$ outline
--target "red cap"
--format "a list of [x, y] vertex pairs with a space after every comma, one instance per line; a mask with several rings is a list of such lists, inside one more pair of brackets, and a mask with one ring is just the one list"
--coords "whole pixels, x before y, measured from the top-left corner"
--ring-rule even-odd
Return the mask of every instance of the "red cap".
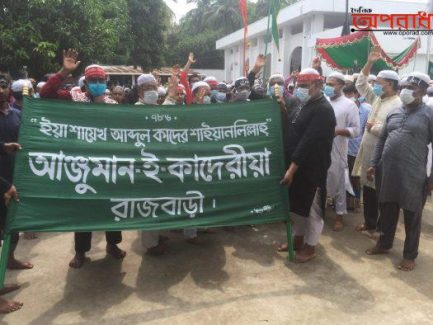
[[105, 79], [106, 75], [104, 70], [101, 66], [97, 65], [91, 65], [86, 68], [84, 73], [85, 75], [85, 79], [94, 78], [98, 78]]
[[307, 82], [317, 80], [323, 80], [322, 76], [320, 75], [318, 71], [312, 68], [306, 68], [299, 73], [297, 77], [297, 82]]
[[207, 81], [206, 81], [210, 87], [217, 87], [218, 85], [218, 81], [214, 80], [209, 80]]

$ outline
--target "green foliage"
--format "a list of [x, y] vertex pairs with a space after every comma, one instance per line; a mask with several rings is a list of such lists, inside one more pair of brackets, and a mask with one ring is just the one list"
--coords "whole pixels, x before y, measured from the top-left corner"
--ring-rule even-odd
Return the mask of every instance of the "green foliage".
[[18, 0], [3, 0], [0, 5], [0, 70], [9, 70], [16, 74], [23, 66], [27, 66], [31, 76], [39, 77], [48, 72], [57, 71], [62, 58], [62, 49], [75, 48], [80, 52], [81, 69], [91, 63], [120, 64], [129, 64], [141, 66], [148, 68], [159, 64], [164, 54], [165, 39], [164, 35], [169, 26], [170, 20], [170, 13], [162, 0]]
[[[113, 64], [126, 64], [139, 66], [147, 70], [165, 65], [184, 64], [190, 52], [195, 52], [197, 59], [196, 68], [223, 68], [224, 56], [223, 51], [214, 50], [216, 40], [241, 28], [242, 24], [239, 9], [239, 0], [189, 0], [197, 4], [197, 8], [189, 12], [181, 21], [180, 25], [172, 25], [173, 15], [163, 0], [0, 0], [0, 71], [8, 70], [15, 75], [26, 65], [31, 76], [39, 78], [45, 73], [59, 70], [63, 49], [74, 48], [80, 52], [81, 70], [90, 63]], [[267, 0], [258, 0], [257, 3], [248, 2], [250, 23], [267, 15]], [[289, 3], [297, 0], [284, 0]]]

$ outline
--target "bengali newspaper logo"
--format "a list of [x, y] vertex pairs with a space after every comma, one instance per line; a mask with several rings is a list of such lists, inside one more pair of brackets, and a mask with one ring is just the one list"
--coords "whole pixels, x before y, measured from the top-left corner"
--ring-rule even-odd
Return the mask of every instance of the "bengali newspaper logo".
[[415, 13], [406, 14], [402, 13], [396, 14], [387, 14], [373, 13], [372, 9], [360, 7], [358, 8], [351, 8], [352, 22], [352, 32], [357, 31], [379, 31], [398, 32], [398, 34], [429, 34], [433, 33], [432, 28], [432, 22], [433, 14], [422, 11]]

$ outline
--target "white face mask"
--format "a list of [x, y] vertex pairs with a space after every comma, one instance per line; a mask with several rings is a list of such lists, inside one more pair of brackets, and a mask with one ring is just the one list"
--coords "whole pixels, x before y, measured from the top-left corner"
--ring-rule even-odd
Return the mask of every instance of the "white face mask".
[[249, 97], [251, 93], [249, 90], [243, 90], [237, 93], [236, 94], [236, 100], [239, 101], [246, 101]]
[[407, 89], [405, 88], [401, 90], [400, 94], [400, 98], [403, 103], [403, 104], [407, 105], [412, 103], [415, 101], [415, 97], [413, 95], [413, 90]]
[[203, 99], [203, 104], [207, 104], [205, 105], [210, 104], [211, 104], [211, 98], [209, 96], [205, 96]]
[[144, 92], [143, 99], [142, 98], [143, 103], [151, 105], [156, 105], [159, 97], [158, 93], [159, 92], [151, 90], [153, 91], [148, 91]]

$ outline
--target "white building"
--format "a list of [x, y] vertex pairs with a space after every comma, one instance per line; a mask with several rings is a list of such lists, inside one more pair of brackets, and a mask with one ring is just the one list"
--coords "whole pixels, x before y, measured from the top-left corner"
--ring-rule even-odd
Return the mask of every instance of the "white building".
[[[317, 38], [329, 38], [341, 36], [341, 32], [345, 17], [345, 0], [302, 0], [281, 10], [278, 19], [278, 23], [280, 31], [280, 62], [274, 42], [269, 44], [266, 77], [271, 73], [280, 73], [287, 75], [293, 70], [310, 66], [312, 59], [316, 56], [315, 45]], [[225, 81], [231, 81], [242, 75], [243, 61], [243, 28], [216, 41], [216, 48], [225, 51]], [[349, 8], [369, 8], [378, 14], [415, 14], [419, 11], [427, 11], [428, 0], [349, 0]], [[258, 54], [265, 54], [265, 35], [267, 31], [267, 18], [264, 18], [248, 26], [248, 45], [246, 57], [247, 63], [251, 68]], [[392, 57], [400, 53], [414, 42], [416, 36], [387, 36], [375, 31], [375, 36], [387, 54]], [[405, 68], [400, 70], [400, 75], [415, 70], [426, 72], [427, 68], [426, 54], [427, 50], [427, 36], [421, 36], [421, 47], [418, 51], [417, 57]], [[330, 67], [323, 64], [325, 77], [331, 71]]]

